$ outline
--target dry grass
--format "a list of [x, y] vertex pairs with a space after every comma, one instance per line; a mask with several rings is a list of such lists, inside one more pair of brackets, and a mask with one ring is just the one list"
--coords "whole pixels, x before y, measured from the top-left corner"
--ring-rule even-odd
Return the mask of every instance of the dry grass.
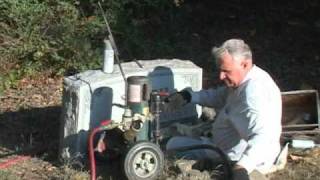
[[320, 179], [319, 175], [320, 173], [320, 148], [313, 148], [315, 149], [303, 150], [297, 150], [291, 149], [288, 158], [288, 164], [287, 164], [285, 169], [270, 175], [270, 179], [273, 180], [285, 179], [288, 180], [316, 180]]

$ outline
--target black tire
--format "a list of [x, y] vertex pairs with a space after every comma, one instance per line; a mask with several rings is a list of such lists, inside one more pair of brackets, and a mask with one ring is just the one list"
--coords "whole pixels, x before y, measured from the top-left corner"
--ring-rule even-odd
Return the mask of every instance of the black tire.
[[138, 142], [131, 147], [125, 156], [126, 156], [124, 162], [124, 169], [126, 176], [129, 180], [150, 180], [158, 178], [161, 174], [163, 170], [164, 164], [164, 157], [163, 153], [159, 147], [155, 144], [150, 142]]

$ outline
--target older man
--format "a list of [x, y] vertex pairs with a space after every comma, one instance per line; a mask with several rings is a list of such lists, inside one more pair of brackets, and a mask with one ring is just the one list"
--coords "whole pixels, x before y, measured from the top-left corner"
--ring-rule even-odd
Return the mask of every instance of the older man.
[[[252, 57], [252, 53], [249, 46], [243, 40], [237, 39], [231, 39], [226, 41], [219, 47], [212, 48], [219, 70], [219, 78], [224, 82], [225, 86], [215, 89], [202, 90], [198, 92], [186, 91], [179, 92], [173, 95], [168, 99], [168, 103], [175, 101], [174, 106], [178, 104], [182, 105], [190, 102], [214, 108], [218, 113], [212, 127], [212, 138], [208, 139], [204, 138], [196, 139], [185, 137], [175, 137], [170, 140], [167, 145], [167, 149], [169, 149], [197, 144], [213, 144], [221, 148], [235, 164], [234, 169], [250, 173], [254, 170], [262, 172], [267, 172], [271, 167], [280, 151], [281, 117], [282, 108], [281, 104], [281, 94], [279, 89], [269, 74], [257, 66], [253, 64]], [[212, 153], [207, 150], [194, 155], [200, 158], [204, 156], [210, 157]]]

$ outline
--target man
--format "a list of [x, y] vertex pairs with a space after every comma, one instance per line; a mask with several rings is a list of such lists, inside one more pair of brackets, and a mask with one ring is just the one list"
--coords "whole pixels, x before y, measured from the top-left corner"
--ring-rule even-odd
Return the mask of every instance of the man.
[[[174, 106], [183, 105], [190, 102], [214, 108], [218, 112], [212, 127], [212, 138], [208, 139], [203, 138], [197, 139], [193, 139], [186, 137], [174, 137], [170, 139], [167, 145], [167, 149], [198, 144], [214, 144], [223, 150], [235, 164], [234, 171], [248, 174], [255, 170], [264, 173], [268, 171], [275, 161], [280, 151], [281, 117], [282, 107], [280, 90], [267, 72], [266, 72], [252, 63], [252, 53], [249, 47], [243, 40], [237, 39], [231, 39], [224, 42], [221, 47], [213, 48], [213, 54], [219, 69], [219, 79], [226, 85], [216, 89], [202, 90], [198, 92], [186, 91], [179, 92], [174, 94], [168, 98], [168, 104], [172, 103]], [[200, 158], [202, 156], [211, 156], [209, 150], [194, 154]]]

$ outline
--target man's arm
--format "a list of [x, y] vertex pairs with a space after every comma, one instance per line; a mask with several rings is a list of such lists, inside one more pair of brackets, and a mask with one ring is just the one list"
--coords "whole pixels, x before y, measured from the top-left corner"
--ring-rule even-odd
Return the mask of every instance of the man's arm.
[[200, 90], [202, 91], [195, 92], [191, 92], [191, 96], [192, 96], [191, 102], [194, 103], [209, 107], [220, 109], [225, 105], [225, 103], [227, 96], [228, 90], [227, 88], [223, 86], [216, 89]]

